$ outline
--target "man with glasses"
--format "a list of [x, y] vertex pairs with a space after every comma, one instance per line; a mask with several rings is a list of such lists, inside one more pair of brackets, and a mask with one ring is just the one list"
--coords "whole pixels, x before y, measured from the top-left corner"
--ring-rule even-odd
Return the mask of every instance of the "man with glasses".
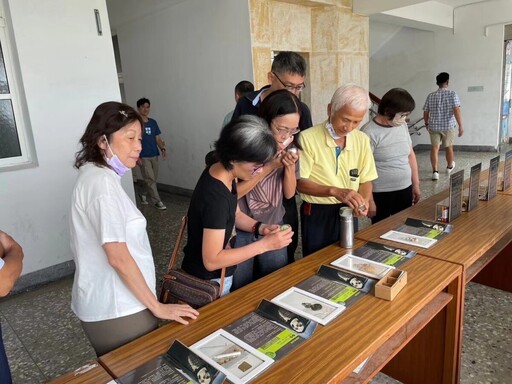
[[[305, 87], [306, 63], [303, 57], [294, 52], [284, 51], [276, 55], [272, 64], [271, 70], [268, 74], [268, 80], [270, 84], [265, 86], [259, 90], [250, 93], [239, 99], [233, 114], [232, 120], [242, 115], [257, 115], [259, 106], [262, 100], [271, 93], [277, 90], [286, 89], [294, 94], [298, 97]], [[306, 104], [301, 102], [300, 108], [301, 110], [301, 118], [299, 123], [299, 127], [302, 131], [312, 126], [311, 112]]]
[[[344, 206], [352, 208], [354, 216], [366, 216], [372, 194], [372, 181], [378, 177], [368, 136], [357, 129], [371, 106], [368, 91], [356, 85], [345, 85], [336, 90], [327, 108], [328, 119], [323, 123], [311, 128], [299, 136], [299, 142], [302, 147], [300, 166], [300, 178], [297, 183], [297, 188], [303, 201], [301, 208], [301, 224], [303, 257], [338, 241], [340, 236], [339, 209]], [[354, 226], [357, 231], [357, 219]]]
[[[304, 58], [295, 52], [283, 51], [276, 55], [273, 61], [268, 77], [269, 84], [257, 91], [252, 92], [243, 97], [239, 100], [233, 113], [233, 119], [245, 114], [254, 115], [258, 115], [258, 110], [261, 103], [265, 98], [273, 92], [282, 89], [286, 89], [298, 97], [302, 91], [306, 87], [305, 78], [307, 66]], [[289, 264], [295, 260], [294, 256], [298, 243], [298, 233], [299, 235], [297, 206], [295, 197], [283, 200], [283, 205], [285, 208], [285, 214], [284, 221], [292, 226], [294, 233], [292, 242], [288, 247], [288, 258]], [[305, 103], [300, 102], [300, 112], [299, 129], [304, 130], [312, 126], [311, 112]], [[263, 178], [266, 174], [262, 174], [259, 178]]]

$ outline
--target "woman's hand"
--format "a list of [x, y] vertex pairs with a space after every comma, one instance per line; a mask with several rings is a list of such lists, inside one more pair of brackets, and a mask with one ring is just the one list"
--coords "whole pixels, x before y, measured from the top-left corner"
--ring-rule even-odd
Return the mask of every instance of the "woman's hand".
[[413, 204], [417, 204], [419, 201], [421, 197], [421, 191], [419, 185], [415, 186], [413, 184], [412, 193], [412, 200]]
[[158, 303], [158, 306], [152, 312], [154, 316], [160, 319], [169, 320], [173, 320], [185, 325], [190, 323], [182, 318], [184, 317], [190, 318], [195, 320], [199, 314], [199, 312], [191, 307], [187, 304], [166, 304]]
[[264, 235], [264, 239], [260, 240], [265, 247], [267, 251], [282, 249], [290, 244], [292, 240], [293, 232], [290, 226], [282, 230], [280, 225], [274, 224], [262, 224], [260, 227], [260, 234]]
[[283, 152], [282, 156], [281, 157], [281, 161], [283, 165], [283, 166], [288, 167], [292, 167], [292, 165], [295, 169], [295, 163], [298, 161], [299, 157], [298, 153], [292, 152]]

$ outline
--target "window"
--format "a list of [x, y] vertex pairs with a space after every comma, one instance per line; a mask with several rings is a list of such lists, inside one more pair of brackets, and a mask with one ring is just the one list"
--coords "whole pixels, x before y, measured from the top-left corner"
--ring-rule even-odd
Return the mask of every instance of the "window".
[[0, 3], [0, 111], [0, 171], [29, 167], [35, 165], [35, 153], [30, 136], [30, 129], [24, 110], [25, 110], [19, 87], [21, 83], [16, 76], [13, 65], [13, 57], [6, 27], [5, 19], [2, 15], [3, 11]]

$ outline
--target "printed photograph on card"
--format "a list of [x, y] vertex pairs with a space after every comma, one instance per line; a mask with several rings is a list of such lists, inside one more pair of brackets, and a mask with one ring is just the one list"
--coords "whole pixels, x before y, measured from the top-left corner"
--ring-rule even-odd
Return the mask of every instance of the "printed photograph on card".
[[354, 273], [350, 271], [344, 270], [326, 265], [322, 265], [317, 272], [317, 275], [333, 280], [339, 281], [349, 285], [363, 292], [367, 293], [371, 291], [374, 286], [377, 282], [377, 280], [358, 274]]
[[[349, 284], [342, 282], [338, 279], [332, 279], [315, 274], [301, 282], [296, 284], [296, 287], [313, 294], [329, 300], [330, 301], [348, 307], [364, 296], [364, 292]], [[360, 285], [355, 279], [353, 281], [356, 285]]]
[[225, 373], [227, 377], [232, 383], [237, 384], [246, 383], [262, 372], [272, 364], [274, 360], [237, 338], [225, 331], [221, 329], [192, 345], [190, 349], [213, 366]]
[[306, 339], [310, 338], [314, 331], [317, 327], [317, 323], [314, 321], [282, 307], [270, 301], [264, 299], [257, 308], [256, 313], [286, 328], [291, 330], [303, 338]]
[[334, 261], [331, 264], [339, 268], [344, 269], [373, 278], [378, 280], [382, 278], [388, 272], [392, 269], [394, 269], [394, 267], [379, 263], [369, 260], [361, 258], [357, 256], [351, 254], [347, 254]]
[[345, 306], [337, 304], [321, 297], [312, 294], [295, 287], [294, 286], [271, 300], [271, 301], [285, 308], [295, 312], [321, 324], [325, 325], [335, 318], [345, 310]]
[[360, 247], [351, 251], [353, 255], [388, 265], [398, 267], [404, 264], [411, 258], [416, 255], [416, 252], [414, 251], [399, 247], [394, 247], [383, 244], [372, 242], [371, 241]]
[[412, 245], [423, 248], [429, 248], [433, 245], [436, 244], [437, 240], [412, 234], [391, 230], [384, 234], [380, 236], [380, 238], [388, 240], [402, 243]]
[[186, 377], [190, 378], [193, 383], [202, 384], [224, 384], [226, 377], [226, 375], [206, 362], [187, 347], [179, 341], [175, 341], [168, 350], [166, 355], [171, 361]]

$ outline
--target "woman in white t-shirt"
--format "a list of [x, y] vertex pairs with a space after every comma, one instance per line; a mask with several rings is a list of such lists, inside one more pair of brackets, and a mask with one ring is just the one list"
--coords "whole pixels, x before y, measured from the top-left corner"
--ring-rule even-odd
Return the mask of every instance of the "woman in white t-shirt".
[[80, 171], [73, 191], [70, 222], [71, 234], [71, 246], [76, 266], [72, 295], [72, 309], [81, 321], [84, 330], [98, 356], [106, 353], [157, 328], [157, 319], [174, 320], [184, 324], [189, 324], [184, 318], [196, 318], [198, 312], [187, 305], [165, 305], [158, 302], [155, 292], [155, 269], [150, 245], [146, 230], [146, 220], [122, 188], [121, 176], [136, 165], [141, 149], [141, 128], [143, 124], [137, 112], [128, 105], [115, 102], [106, 102], [97, 107], [80, 141], [82, 147], [76, 154], [75, 167]]
[[377, 179], [373, 181], [373, 198], [370, 202], [368, 216], [375, 223], [405, 209], [418, 202], [421, 196], [417, 162], [408, 129], [407, 120], [410, 114], [415, 107], [415, 102], [411, 95], [404, 89], [398, 88], [393, 88], [384, 95], [379, 105], [377, 115], [360, 130], [369, 136], [378, 175]]

